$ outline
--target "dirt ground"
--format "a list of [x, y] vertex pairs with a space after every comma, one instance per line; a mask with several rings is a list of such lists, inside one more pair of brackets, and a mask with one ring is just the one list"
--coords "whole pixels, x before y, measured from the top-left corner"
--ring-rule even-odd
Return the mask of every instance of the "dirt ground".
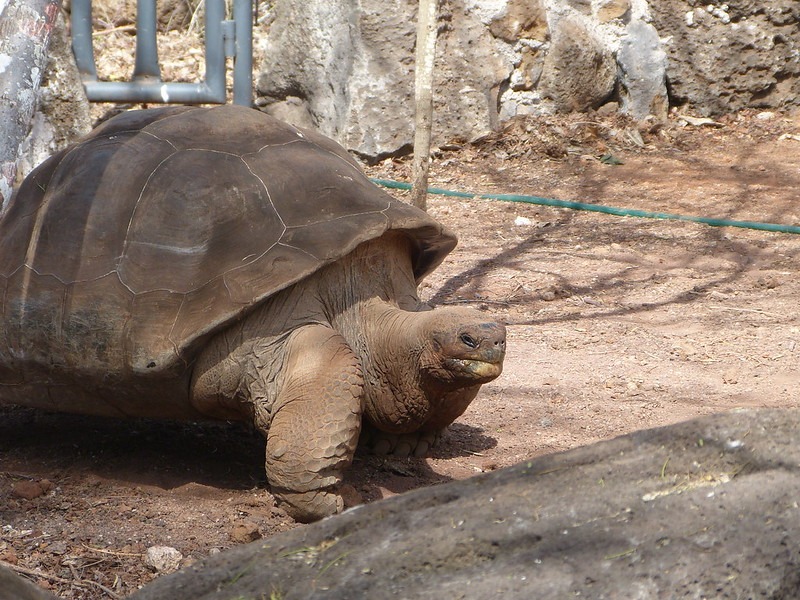
[[[457, 232], [461, 241], [451, 258], [422, 285], [422, 296], [436, 304], [468, 304], [494, 314], [508, 323], [508, 351], [504, 375], [489, 385], [427, 458], [402, 460], [357, 455], [349, 480], [366, 501], [511, 465], [528, 458], [699, 415], [745, 407], [799, 407], [800, 330], [796, 304], [800, 293], [800, 236], [676, 221], [622, 217], [509, 202], [430, 196], [429, 211]], [[0, 408], [0, 560], [66, 599], [121, 598], [159, 575], [146, 566], [142, 556], [150, 546], [172, 546], [183, 555], [183, 566], [220, 550], [297, 526], [272, 502], [263, 473], [263, 441], [240, 424], [121, 421]], [[800, 224], [800, 115], [752, 112], [720, 118], [717, 126], [684, 124], [675, 114], [665, 126], [636, 126], [617, 117], [581, 115], [509, 123], [505, 131], [473, 145], [451, 146], [437, 153], [432, 169], [432, 186], [462, 191], [533, 195], [620, 207], [748, 221]], [[408, 180], [410, 161], [394, 159], [369, 167], [370, 176]]]

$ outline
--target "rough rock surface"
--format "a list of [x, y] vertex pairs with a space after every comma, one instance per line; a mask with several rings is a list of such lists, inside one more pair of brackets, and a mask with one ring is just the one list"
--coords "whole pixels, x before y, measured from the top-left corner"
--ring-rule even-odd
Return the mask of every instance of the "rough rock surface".
[[334, 518], [226, 552], [176, 574], [158, 580], [131, 596], [137, 600], [251, 598], [271, 593], [282, 598], [368, 597], [373, 598], [530, 598], [533, 589], [537, 598], [591, 597], [596, 598], [732, 597], [795, 598], [800, 594], [800, 511], [796, 499], [800, 483], [800, 410], [762, 410], [715, 415], [671, 427], [642, 431], [606, 442], [536, 459], [495, 473], [414, 492], [353, 510]]
[[157, 572], [170, 573], [177, 570], [183, 557], [181, 553], [173, 547], [167, 546], [154, 546], [147, 549], [144, 559], [145, 564], [152, 570]]
[[623, 111], [637, 119], [643, 119], [649, 115], [665, 117], [669, 108], [666, 84], [666, 73], [667, 63], [666, 54], [662, 47], [658, 33], [652, 24], [636, 19], [627, 25], [617, 55], [617, 61], [622, 72], [620, 95]]
[[[650, 18], [645, 0], [609, 0], [554, 2], [549, 0], [521, 1], [452, 0], [441, 4], [435, 76], [435, 144], [476, 139], [496, 128], [499, 122], [517, 115], [596, 108], [613, 96], [620, 80], [626, 95], [622, 107], [641, 119], [653, 110], [659, 118], [666, 114], [665, 64], [657, 32], [645, 22]], [[409, 147], [413, 138], [413, 82], [416, 4], [410, 0], [392, 0], [391, 6], [371, 0], [303, 1], [277, 1], [264, 58], [268, 66], [258, 79], [259, 100], [268, 112], [302, 126], [313, 125], [348, 148], [368, 157], [379, 157]], [[616, 55], [623, 37], [628, 48], [627, 54]]]
[[50, 155], [60, 150], [89, 131], [91, 127], [89, 107], [72, 54], [63, 14], [59, 14], [50, 40], [47, 67], [39, 91], [39, 102], [33, 117], [30, 134], [23, 145], [18, 167], [18, 180], [20, 181], [36, 166]]
[[614, 88], [617, 77], [617, 67], [613, 55], [593, 31], [587, 27], [583, 19], [571, 15], [557, 20], [558, 25], [552, 31], [549, 51], [545, 59], [540, 84], [542, 96], [553, 100], [556, 109], [563, 112], [580, 111], [598, 107], [609, 98]]
[[794, 0], [775, 0], [768, 2], [753, 0], [730, 0], [726, 3], [710, 3], [693, 0], [651, 0], [654, 24], [662, 38], [667, 38], [668, 76], [672, 102], [679, 104], [687, 104], [700, 114], [706, 115], [726, 113], [748, 107], [774, 108], [800, 102], [800, 4]]
[[[415, 38], [416, 1], [394, 0], [388, 3], [375, 0], [305, 0], [301, 2], [277, 2], [268, 40], [267, 69], [258, 77], [257, 90], [268, 104], [267, 110], [299, 124], [313, 123], [321, 132], [344, 144], [347, 148], [368, 156], [380, 156], [411, 144], [413, 137], [413, 73]], [[442, 7], [440, 16], [441, 30], [437, 49], [436, 116], [435, 130], [440, 140], [455, 137], [475, 138], [488, 132], [496, 117], [497, 89], [510, 72], [511, 65], [498, 54], [488, 31], [466, 12], [460, 0], [455, 0]]]
[[15, 574], [12, 570], [0, 564], [0, 600], [56, 600], [54, 597], [32, 583]]

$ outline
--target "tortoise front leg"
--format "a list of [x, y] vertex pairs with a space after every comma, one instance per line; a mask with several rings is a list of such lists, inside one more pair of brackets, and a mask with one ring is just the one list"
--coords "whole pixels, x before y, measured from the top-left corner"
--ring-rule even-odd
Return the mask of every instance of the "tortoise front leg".
[[[273, 494], [292, 517], [299, 521], [309, 522], [343, 511], [344, 503], [339, 487], [343, 479], [343, 471], [351, 462], [359, 437], [362, 409], [363, 379], [359, 361], [343, 338], [329, 327], [321, 325], [308, 325], [292, 333], [285, 346], [286, 362], [282, 371], [278, 393], [268, 418], [266, 453], [266, 472]], [[256, 415], [256, 422], [264, 422], [263, 415]]]

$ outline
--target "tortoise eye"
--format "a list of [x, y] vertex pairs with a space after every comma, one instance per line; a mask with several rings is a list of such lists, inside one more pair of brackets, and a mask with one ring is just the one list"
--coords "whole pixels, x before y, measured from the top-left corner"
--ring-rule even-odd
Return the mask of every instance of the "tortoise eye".
[[464, 333], [461, 334], [459, 339], [467, 346], [471, 348], [478, 348], [478, 343], [471, 335]]

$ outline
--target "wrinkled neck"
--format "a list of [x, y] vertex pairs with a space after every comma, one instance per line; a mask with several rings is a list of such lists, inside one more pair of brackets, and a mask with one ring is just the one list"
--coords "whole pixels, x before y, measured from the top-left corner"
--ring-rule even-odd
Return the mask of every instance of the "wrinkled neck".
[[362, 364], [366, 377], [365, 412], [375, 426], [386, 431], [401, 433], [416, 430], [427, 418], [429, 411], [429, 403], [420, 384], [420, 357], [424, 350], [424, 338], [420, 330], [420, 313], [406, 311], [383, 301], [372, 301], [365, 303], [363, 317], [366, 352], [362, 357]]

